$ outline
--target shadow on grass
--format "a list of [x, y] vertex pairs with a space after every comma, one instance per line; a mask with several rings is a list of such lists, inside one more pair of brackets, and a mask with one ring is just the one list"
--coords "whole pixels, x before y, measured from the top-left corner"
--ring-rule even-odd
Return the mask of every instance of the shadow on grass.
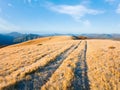
[[4, 90], [40, 90], [41, 86], [45, 84], [49, 79], [51, 76], [61, 64], [62, 63], [64, 59], [66, 59], [68, 55], [76, 49], [77, 49], [77, 48], [80, 44], [80, 43], [76, 45], [74, 45], [69, 48], [64, 52], [57, 56], [55, 60], [49, 63], [49, 64], [42, 68], [40, 68], [33, 72], [28, 74], [30, 78], [28, 80], [24, 79], [20, 81], [13, 85], [11, 85], [7, 87], [4, 88]]
[[87, 46], [87, 42], [86, 42], [84, 50], [83, 49], [78, 57], [79, 58], [79, 62], [75, 64], [77, 65], [77, 66], [74, 72], [75, 76], [75, 77], [72, 83], [72, 89], [75, 90], [90, 90], [89, 81], [87, 73], [88, 67], [86, 62], [86, 58]]

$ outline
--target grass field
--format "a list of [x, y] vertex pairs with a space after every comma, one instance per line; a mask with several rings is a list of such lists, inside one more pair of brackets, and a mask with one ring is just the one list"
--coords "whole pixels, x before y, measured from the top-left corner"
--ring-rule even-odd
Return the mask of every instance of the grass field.
[[6, 47], [0, 49], [0, 89], [7, 90], [120, 90], [120, 43], [119, 41], [94, 39], [88, 40], [73, 40], [73, 38], [69, 36], [55, 36], [53, 37], [49, 37], [33, 40], [19, 44], [14, 45]]

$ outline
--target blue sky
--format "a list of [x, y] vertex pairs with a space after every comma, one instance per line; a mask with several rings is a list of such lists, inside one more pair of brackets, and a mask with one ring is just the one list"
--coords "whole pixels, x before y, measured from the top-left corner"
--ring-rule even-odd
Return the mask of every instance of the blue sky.
[[120, 0], [0, 0], [0, 33], [6, 33], [15, 31], [25, 33], [64, 33], [62, 34], [69, 33], [120, 33]]

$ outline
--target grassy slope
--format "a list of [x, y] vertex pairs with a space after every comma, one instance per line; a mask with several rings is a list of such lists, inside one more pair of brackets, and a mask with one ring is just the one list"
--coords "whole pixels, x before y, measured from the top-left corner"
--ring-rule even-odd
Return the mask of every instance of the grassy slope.
[[[73, 38], [69, 36], [55, 36], [53, 37], [47, 37], [29, 41], [19, 44], [6, 47], [0, 49], [0, 75], [0, 87], [6, 86], [15, 83], [24, 77], [26, 74], [35, 70], [39, 67], [44, 67], [50, 61], [55, 59], [57, 55], [64, 51], [72, 45], [80, 41], [73, 40]], [[101, 89], [108, 90], [118, 90], [120, 85], [119, 81], [120, 75], [119, 69], [120, 61], [120, 43], [119, 41], [105, 40], [99, 40], [95, 39], [93, 40], [87, 40], [87, 46], [86, 61], [88, 68], [88, 74], [89, 82], [91, 90], [103, 90]], [[85, 45], [81, 44], [80, 48], [76, 49], [75, 53], [71, 53], [68, 57], [68, 59], [65, 59], [58, 69], [56, 71], [52, 76], [48, 82], [42, 87], [43, 89], [48, 88], [52, 88], [54, 85], [59, 90], [59, 83], [61, 83], [61, 86], [66, 89], [72, 86], [70, 86], [73, 80], [76, 66], [75, 63], [78, 63], [79, 58], [77, 57], [81, 50], [81, 47], [85, 47], [83, 46]], [[70, 74], [65, 72], [61, 76], [65, 78], [63, 83], [62, 84], [57, 75], [62, 72], [56, 72], [59, 71], [64, 71], [64, 69], [68, 72], [72, 73]], [[50, 83], [54, 81], [57, 83]], [[73, 58], [72, 62], [70, 58]], [[76, 56], [74, 57], [74, 55], [78, 55]], [[113, 47], [115, 48], [110, 48]], [[44, 57], [41, 56], [43, 55]]]
[[[22, 80], [20, 79], [26, 75], [26, 73], [29, 73], [35, 70], [39, 67], [43, 67], [44, 66], [48, 63], [56, 58], [56, 56], [63, 52], [73, 44], [72, 41], [66, 41], [72, 37], [64, 36], [57, 36], [55, 37], [51, 37], [54, 38], [49, 41], [48, 37], [40, 39], [32, 40], [32, 42], [28, 44], [28, 42], [23, 43], [6, 47], [1, 49], [0, 56], [0, 65], [2, 68], [0, 70], [0, 86], [4, 86], [12, 84], [16, 82], [17, 81]], [[48, 44], [40, 45], [39, 44], [39, 43], [44, 42], [43, 41]], [[65, 39], [64, 40], [64, 41], [61, 40]]]
[[[119, 69], [120, 65], [120, 43], [119, 41], [105, 40], [89, 40], [88, 43], [87, 58], [88, 70], [88, 74], [90, 82], [90, 86], [91, 90], [119, 90], [120, 82], [119, 83], [120, 73]], [[110, 48], [110, 47], [114, 47], [115, 48]]]
[[17, 45], [21, 45], [19, 46], [24, 45], [37, 44], [51, 43], [56, 42], [69, 40], [73, 40], [73, 37], [69, 36], [48, 36], [50, 37], [37, 38], [39, 39], [31, 40]]

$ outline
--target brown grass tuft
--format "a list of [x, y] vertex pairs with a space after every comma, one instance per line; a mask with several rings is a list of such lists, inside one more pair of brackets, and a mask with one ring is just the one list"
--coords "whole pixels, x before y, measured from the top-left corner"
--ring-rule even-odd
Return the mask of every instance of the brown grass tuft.
[[29, 75], [27, 75], [25, 79], [27, 80], [31, 80], [33, 78]]
[[110, 49], [115, 49], [117, 47], [111, 46], [107, 47]]

